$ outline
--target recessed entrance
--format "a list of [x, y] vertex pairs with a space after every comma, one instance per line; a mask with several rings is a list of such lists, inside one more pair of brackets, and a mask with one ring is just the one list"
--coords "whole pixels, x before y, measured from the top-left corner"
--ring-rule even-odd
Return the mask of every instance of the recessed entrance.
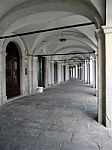
[[56, 62], [54, 62], [54, 83], [56, 84], [58, 81], [58, 63]]
[[20, 58], [18, 48], [14, 42], [10, 42], [7, 46], [6, 51], [7, 54], [6, 59], [6, 92], [7, 98], [9, 98], [20, 95]]
[[46, 70], [46, 58], [44, 57], [39, 56], [38, 59], [39, 66], [38, 77], [38, 86], [41, 87], [45, 87], [45, 84], [46, 80], [45, 82]]
[[63, 69], [64, 77], [64, 81], [66, 81], [66, 68], [64, 64]]

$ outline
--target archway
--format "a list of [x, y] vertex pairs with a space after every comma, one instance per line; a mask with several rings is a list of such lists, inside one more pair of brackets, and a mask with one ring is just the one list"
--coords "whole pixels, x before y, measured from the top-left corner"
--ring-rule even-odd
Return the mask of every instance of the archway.
[[6, 61], [6, 92], [7, 98], [9, 98], [20, 95], [20, 57], [19, 53], [18, 48], [14, 42], [9, 42], [6, 48], [6, 54], [7, 52]]

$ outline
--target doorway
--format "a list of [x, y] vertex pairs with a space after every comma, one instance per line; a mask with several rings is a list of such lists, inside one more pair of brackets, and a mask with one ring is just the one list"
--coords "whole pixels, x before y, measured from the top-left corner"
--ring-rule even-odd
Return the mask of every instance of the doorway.
[[58, 63], [56, 62], [54, 62], [54, 83], [56, 84], [58, 81]]
[[38, 75], [38, 86], [41, 87], [45, 87], [45, 83], [46, 71], [46, 58], [41, 56], [38, 56], [38, 62], [39, 66]]
[[20, 58], [18, 48], [14, 42], [9, 42], [9, 43], [6, 48], [6, 54], [7, 52], [6, 59], [6, 92], [7, 98], [15, 97], [16, 96], [20, 95]]

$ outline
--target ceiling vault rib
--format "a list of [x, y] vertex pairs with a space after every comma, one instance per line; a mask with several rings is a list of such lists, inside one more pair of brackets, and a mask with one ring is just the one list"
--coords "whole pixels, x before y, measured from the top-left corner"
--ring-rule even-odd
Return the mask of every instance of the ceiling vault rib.
[[34, 34], [47, 32], [60, 30], [65, 29], [77, 27], [86, 26], [95, 24], [95, 22], [87, 22], [89, 23], [84, 23], [80, 24], [70, 25], [58, 27], [46, 29], [38, 30], [29, 32], [25, 32], [12, 35], [8, 35], [0, 37], [0, 39], [5, 39], [19, 36], [23, 36], [30, 35]]

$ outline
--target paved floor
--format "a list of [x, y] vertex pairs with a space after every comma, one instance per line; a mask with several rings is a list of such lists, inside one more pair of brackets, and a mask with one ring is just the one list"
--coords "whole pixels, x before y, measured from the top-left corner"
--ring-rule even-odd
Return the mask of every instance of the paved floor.
[[18, 99], [14, 101], [8, 103], [0, 107], [0, 150], [112, 150], [112, 143], [111, 132], [103, 126], [97, 123], [95, 119], [97, 116], [97, 103], [94, 89], [87, 85], [77, 80], [72, 80], [62, 85], [58, 85], [52, 88], [46, 89], [44, 93]]

